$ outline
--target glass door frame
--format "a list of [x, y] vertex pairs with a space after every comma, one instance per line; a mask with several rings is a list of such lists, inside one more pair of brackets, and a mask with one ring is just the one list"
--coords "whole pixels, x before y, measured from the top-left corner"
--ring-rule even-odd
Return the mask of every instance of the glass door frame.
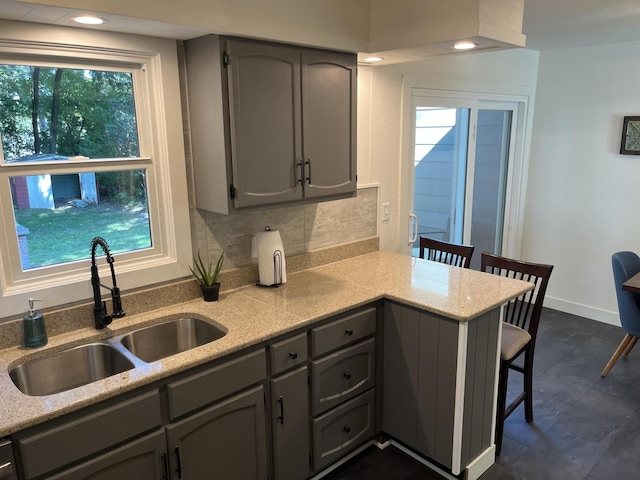
[[[415, 112], [417, 107], [428, 106], [439, 107], [470, 108], [469, 142], [467, 153], [467, 170], [465, 178], [465, 213], [462, 225], [463, 232], [462, 243], [470, 243], [471, 230], [474, 168], [478, 110], [512, 110], [512, 116], [509, 151], [508, 174], [505, 190], [504, 220], [502, 236], [502, 255], [517, 257], [520, 251], [518, 228], [525, 191], [523, 187], [525, 122], [528, 105], [528, 97], [520, 96], [434, 90], [420, 88], [407, 88], [405, 92], [403, 105], [402, 156], [400, 179], [401, 184], [400, 193], [399, 253], [411, 255], [413, 245], [410, 241], [412, 234], [410, 217], [413, 213], [415, 132], [416, 126]], [[451, 226], [455, 229], [460, 222], [452, 221]]]

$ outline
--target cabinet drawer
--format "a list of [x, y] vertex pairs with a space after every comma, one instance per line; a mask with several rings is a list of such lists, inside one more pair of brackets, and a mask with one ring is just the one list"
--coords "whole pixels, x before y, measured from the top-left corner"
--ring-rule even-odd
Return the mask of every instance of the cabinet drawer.
[[305, 332], [299, 335], [280, 341], [269, 346], [269, 356], [271, 368], [271, 374], [276, 375], [296, 366], [306, 363], [308, 357], [307, 346], [307, 336]]
[[34, 435], [18, 439], [25, 479], [31, 479], [52, 470], [82, 459], [161, 425], [162, 421], [158, 390], [149, 392], [76, 419]]
[[313, 420], [313, 457], [314, 471], [318, 471], [368, 440], [372, 437], [374, 429], [374, 390], [370, 390], [364, 394], [349, 401], [330, 411], [324, 415]]
[[336, 349], [357, 341], [365, 337], [374, 333], [376, 328], [376, 309], [372, 307], [367, 309], [347, 316], [328, 324], [312, 329], [311, 334], [312, 354], [314, 358]]
[[375, 352], [375, 340], [372, 338], [359, 344], [352, 346], [316, 361], [312, 361], [312, 415], [315, 416], [332, 408], [340, 403], [361, 393], [374, 386]]
[[168, 384], [167, 389], [169, 404], [169, 412], [171, 421], [176, 418], [261, 381], [266, 378], [266, 353], [261, 349], [186, 378]]

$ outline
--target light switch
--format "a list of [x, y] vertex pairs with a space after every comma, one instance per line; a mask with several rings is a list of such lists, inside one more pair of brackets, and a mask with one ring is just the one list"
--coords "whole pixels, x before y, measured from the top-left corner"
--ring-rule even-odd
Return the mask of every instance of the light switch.
[[382, 221], [384, 222], [388, 222], [390, 219], [390, 204], [388, 203], [384, 203], [382, 206]]

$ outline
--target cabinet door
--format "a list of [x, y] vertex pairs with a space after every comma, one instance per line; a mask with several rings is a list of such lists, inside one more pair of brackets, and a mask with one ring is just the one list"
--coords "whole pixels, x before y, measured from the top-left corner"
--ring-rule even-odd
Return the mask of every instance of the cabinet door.
[[309, 50], [302, 50], [303, 132], [305, 172], [305, 198], [311, 198], [356, 191], [356, 83], [357, 60], [355, 55]]
[[170, 479], [207, 480], [217, 479], [226, 480], [256, 480], [267, 479], [268, 475], [267, 467], [264, 388], [260, 386], [249, 390], [180, 421], [167, 426], [167, 439], [170, 456]]
[[121, 480], [125, 479], [148, 480], [160, 480], [165, 478], [166, 445], [164, 428], [155, 433], [144, 437], [59, 474], [51, 477], [47, 477], [48, 480]]
[[273, 395], [272, 402], [272, 413], [275, 480], [301, 480], [309, 477], [309, 417], [307, 367], [302, 368], [281, 376], [271, 382]]
[[227, 68], [229, 96], [233, 174], [233, 183], [236, 189], [234, 203], [235, 208], [241, 208], [302, 199], [301, 166], [297, 166], [301, 159], [300, 76], [300, 53], [296, 48], [231, 39], [227, 39], [226, 51], [230, 58]]

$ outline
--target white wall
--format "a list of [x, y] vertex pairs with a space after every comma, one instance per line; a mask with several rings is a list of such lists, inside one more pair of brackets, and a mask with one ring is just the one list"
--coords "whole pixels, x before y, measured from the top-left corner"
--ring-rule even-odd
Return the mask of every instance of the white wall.
[[640, 115], [640, 42], [549, 51], [541, 53], [531, 152], [523, 251], [525, 259], [555, 264], [547, 295], [547, 306], [614, 324], [619, 323], [611, 270], [611, 254], [621, 250], [640, 251], [640, 222], [635, 208], [640, 204], [640, 156], [619, 155], [623, 115]]
[[[443, 90], [525, 96], [529, 101], [529, 110], [526, 115], [527, 127], [525, 134], [525, 164], [528, 158], [527, 154], [532, 120], [538, 62], [538, 52], [522, 49], [496, 52], [434, 57], [421, 62], [372, 68], [371, 78], [367, 77], [367, 84], [371, 97], [369, 119], [359, 118], [360, 139], [369, 138], [370, 144], [366, 150], [370, 155], [368, 159], [359, 154], [358, 170], [370, 173], [368, 181], [380, 184], [380, 203], [388, 202], [391, 206], [391, 222], [380, 222], [379, 232], [381, 249], [391, 251], [400, 251], [399, 232], [406, 227], [406, 212], [400, 212], [400, 199], [403, 190], [401, 184], [401, 165], [403, 150], [403, 123], [410, 121], [402, 111], [406, 92], [415, 87]], [[368, 135], [363, 134], [368, 129]]]

